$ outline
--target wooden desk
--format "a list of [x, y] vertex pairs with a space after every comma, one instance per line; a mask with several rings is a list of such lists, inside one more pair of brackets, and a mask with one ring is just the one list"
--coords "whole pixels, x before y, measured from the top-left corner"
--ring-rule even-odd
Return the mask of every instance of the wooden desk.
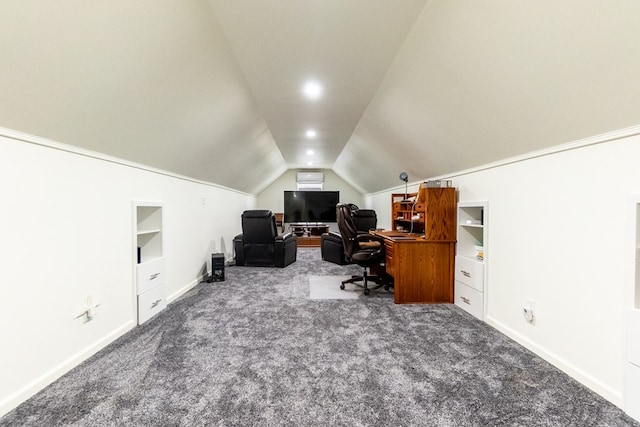
[[426, 240], [417, 235], [412, 235], [395, 231], [372, 231], [371, 233], [383, 238], [385, 242], [386, 262], [386, 272], [394, 278], [394, 301], [399, 304], [414, 303], [454, 303], [454, 267], [455, 241], [441, 240]]

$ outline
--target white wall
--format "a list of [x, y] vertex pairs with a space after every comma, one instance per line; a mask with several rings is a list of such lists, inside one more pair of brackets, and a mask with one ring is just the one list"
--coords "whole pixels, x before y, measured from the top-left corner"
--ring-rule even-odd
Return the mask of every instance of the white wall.
[[[254, 207], [255, 196], [162, 173], [127, 163], [3, 129], [0, 136], [0, 193], [3, 200], [1, 214], [0, 277], [2, 284], [0, 303], [1, 342], [4, 350], [0, 354], [0, 416], [135, 325], [133, 275], [134, 267], [132, 200], [151, 200], [164, 202], [164, 252], [166, 259], [166, 281], [170, 301], [196, 284], [212, 252], [224, 252], [228, 258], [233, 256], [232, 238], [241, 231], [240, 213]], [[88, 294], [99, 304], [96, 317], [86, 324], [75, 318], [81, 312]], [[21, 137], [41, 144], [24, 142]]]
[[441, 175], [586, 137], [638, 124], [640, 45], [637, 41], [640, 24], [640, 2], [624, 0], [592, 2], [585, 8], [583, 0], [543, 1], [508, 1], [428, 0], [412, 28], [348, 142], [333, 166], [333, 170], [348, 181], [362, 186], [365, 194], [393, 186], [400, 171], [407, 171], [412, 179]]
[[[297, 172], [300, 170], [290, 169], [272, 183], [257, 196], [256, 203], [256, 207], [260, 209], [269, 209], [275, 212], [284, 212], [284, 200], [283, 191], [297, 191]], [[364, 207], [364, 202], [362, 194], [355, 189], [331, 170], [323, 168], [324, 178], [323, 190], [330, 191], [340, 191], [340, 203], [354, 203], [360, 207]], [[332, 231], [337, 231], [337, 223], [328, 224]]]
[[[279, 210], [283, 206], [277, 204], [283, 190], [295, 185], [295, 172], [289, 172], [257, 197], [128, 165], [21, 141], [5, 131], [0, 140], [0, 192], [3, 202], [0, 224], [0, 275], [4, 297], [0, 301], [1, 342], [7, 351], [0, 352], [0, 415], [7, 412], [36, 391], [135, 325], [133, 278], [132, 200], [162, 200], [165, 208], [165, 247], [168, 289], [172, 298], [194, 285], [210, 253], [222, 251], [231, 257], [233, 236], [240, 231], [239, 213], [253, 207]], [[625, 350], [624, 319], [625, 294], [627, 195], [640, 193], [640, 129], [635, 128], [612, 136], [604, 136], [448, 176], [459, 190], [459, 200], [489, 200], [490, 218], [488, 253], [488, 322], [616, 404], [622, 406]], [[377, 209], [380, 226], [389, 227], [390, 192], [403, 192], [401, 187], [365, 196], [359, 205]], [[80, 313], [88, 293], [100, 304], [95, 320], [85, 324], [73, 318]], [[522, 305], [530, 298], [536, 301], [536, 323], [532, 326], [523, 320]], [[344, 202], [346, 187], [327, 187], [340, 190]]]
[[[489, 200], [488, 261], [488, 305], [487, 322], [551, 362], [615, 404], [621, 406], [623, 401], [625, 342], [624, 333], [625, 261], [629, 258], [625, 252], [628, 194], [640, 193], [640, 128], [633, 128], [619, 133], [590, 139], [496, 164], [447, 176], [458, 189], [460, 201]], [[365, 200], [379, 212], [390, 209], [388, 192], [365, 195]], [[524, 320], [522, 309], [527, 299], [535, 300], [536, 322], [533, 326]]]
[[[40, 136], [252, 193], [256, 193], [288, 168], [270, 132], [225, 33], [207, 0], [160, 0], [89, 2], [80, 7], [74, 2], [43, 2], [39, 0], [5, 0], [2, 4], [4, 23], [0, 28], [0, 112], [0, 126]], [[251, 163], [253, 174], [234, 173], [243, 169]]]

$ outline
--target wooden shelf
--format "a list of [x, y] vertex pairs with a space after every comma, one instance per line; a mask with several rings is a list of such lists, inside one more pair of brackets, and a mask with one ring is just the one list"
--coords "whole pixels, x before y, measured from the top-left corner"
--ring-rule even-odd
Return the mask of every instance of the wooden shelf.
[[297, 238], [297, 245], [300, 247], [320, 247], [321, 245], [321, 236], [300, 236], [298, 237]]
[[417, 193], [400, 194], [392, 194], [392, 229], [397, 231], [410, 232], [418, 234], [424, 234], [428, 240], [455, 240], [456, 230], [456, 193], [454, 188], [447, 187], [445, 188], [423, 188]]

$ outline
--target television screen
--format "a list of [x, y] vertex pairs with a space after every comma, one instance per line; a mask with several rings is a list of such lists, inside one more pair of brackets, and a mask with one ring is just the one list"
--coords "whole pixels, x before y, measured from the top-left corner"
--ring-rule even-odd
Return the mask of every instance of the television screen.
[[339, 191], [284, 191], [284, 222], [288, 223], [301, 222], [337, 222], [336, 207], [340, 200]]

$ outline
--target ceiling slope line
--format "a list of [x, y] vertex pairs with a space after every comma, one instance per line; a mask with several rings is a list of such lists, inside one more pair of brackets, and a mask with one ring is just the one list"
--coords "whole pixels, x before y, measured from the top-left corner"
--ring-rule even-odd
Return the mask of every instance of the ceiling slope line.
[[[509, 157], [501, 160], [451, 173], [424, 179], [450, 179], [521, 162], [533, 159], [573, 150], [606, 143], [634, 136], [640, 135], [640, 124], [630, 127], [593, 136], [535, 151], [516, 156]], [[372, 196], [385, 193], [404, 187], [405, 186], [398, 186], [366, 194], [364, 196]], [[425, 180], [423, 180], [408, 185], [417, 185]]]
[[130, 161], [117, 157], [90, 150], [77, 147], [41, 137], [17, 131], [6, 128], [0, 127], [0, 137], [4, 137], [10, 139], [31, 144], [66, 152], [77, 155], [124, 166], [140, 170], [181, 180], [217, 188], [247, 196], [254, 196], [256, 195], [235, 189], [211, 182], [201, 180], [139, 163]]

